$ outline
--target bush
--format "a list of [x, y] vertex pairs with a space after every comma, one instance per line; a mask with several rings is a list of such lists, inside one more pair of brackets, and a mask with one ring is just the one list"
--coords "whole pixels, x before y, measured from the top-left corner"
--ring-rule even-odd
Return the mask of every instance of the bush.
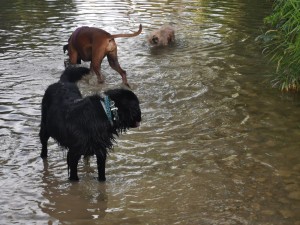
[[269, 16], [265, 18], [265, 22], [270, 28], [264, 35], [259, 36], [264, 42], [264, 52], [271, 57], [271, 60], [277, 64], [276, 76], [273, 83], [284, 91], [300, 91], [300, 0], [275, 0], [273, 13]]

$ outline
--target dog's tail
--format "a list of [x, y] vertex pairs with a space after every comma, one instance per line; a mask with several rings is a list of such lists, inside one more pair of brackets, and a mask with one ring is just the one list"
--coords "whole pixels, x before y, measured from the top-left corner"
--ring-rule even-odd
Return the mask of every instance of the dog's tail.
[[63, 46], [63, 48], [64, 54], [68, 49], [68, 44], [67, 44]]
[[112, 38], [127, 37], [133, 37], [139, 35], [142, 31], [142, 26], [140, 23], [139, 30], [131, 34], [118, 34], [112, 35], [111, 34]]
[[89, 68], [83, 67], [67, 67], [60, 77], [60, 81], [63, 82], [69, 82], [74, 83], [80, 80], [81, 80], [82, 77], [88, 74], [89, 74], [90, 70]]

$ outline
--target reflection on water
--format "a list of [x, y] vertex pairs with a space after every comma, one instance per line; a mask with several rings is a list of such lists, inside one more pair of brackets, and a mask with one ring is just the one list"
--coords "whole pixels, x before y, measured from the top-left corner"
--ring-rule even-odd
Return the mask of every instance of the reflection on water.
[[[277, 91], [270, 87], [265, 75], [271, 73], [273, 69], [262, 56], [253, 39], [260, 33], [263, 17], [269, 13], [270, 5], [267, 1], [226, 0], [184, 1], [85, 1], [13, 1], [5, 0], [1, 2], [0, 27], [0, 174], [1, 178], [0, 224], [231, 224], [299, 224], [300, 199], [299, 126], [299, 104], [297, 99], [279, 95]], [[128, 72], [128, 81], [142, 102], [143, 126], [122, 136], [107, 161], [107, 182], [101, 184], [95, 180], [95, 158], [90, 166], [80, 161], [79, 170], [81, 180], [78, 184], [67, 181], [66, 153], [53, 141], [49, 143], [49, 158], [44, 162], [39, 156], [41, 147], [38, 138], [41, 98], [47, 86], [57, 80], [63, 68], [64, 55], [62, 49], [72, 31], [82, 25], [101, 27], [113, 34], [134, 31], [142, 22], [144, 29], [139, 37], [117, 39], [120, 65]], [[147, 46], [146, 39], [148, 33], [164, 23], [171, 23], [176, 29], [176, 44], [165, 48], [151, 48]], [[95, 76], [78, 84], [85, 94], [120, 86], [120, 76], [103, 61], [102, 69], [107, 81], [101, 86], [95, 85]]]
[[66, 222], [71, 218], [76, 221], [88, 222], [89, 220], [96, 219], [100, 219], [104, 217], [107, 206], [106, 183], [89, 182], [84, 179], [79, 183], [71, 183], [66, 180], [63, 182], [59, 182], [56, 178], [51, 180], [51, 173], [53, 172], [49, 166], [48, 162], [44, 160], [44, 167], [42, 181], [44, 185], [43, 197], [47, 200], [40, 203], [41, 210], [56, 219], [53, 221], [57, 221]]

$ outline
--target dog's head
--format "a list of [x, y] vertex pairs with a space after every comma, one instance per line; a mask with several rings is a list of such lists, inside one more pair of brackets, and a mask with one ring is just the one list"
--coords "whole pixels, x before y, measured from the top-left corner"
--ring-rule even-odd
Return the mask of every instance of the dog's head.
[[115, 105], [118, 109], [118, 114], [119, 120], [114, 124], [116, 124], [116, 128], [121, 131], [124, 131], [130, 128], [134, 128], [139, 127], [141, 120], [141, 112], [138, 98], [137, 97], [132, 91], [124, 89], [112, 89], [114, 90], [109, 90], [104, 93], [110, 97], [115, 103]]

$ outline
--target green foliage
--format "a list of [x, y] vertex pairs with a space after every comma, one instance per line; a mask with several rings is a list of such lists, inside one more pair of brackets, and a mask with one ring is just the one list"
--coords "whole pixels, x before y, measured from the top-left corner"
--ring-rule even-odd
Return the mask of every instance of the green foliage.
[[265, 34], [260, 36], [260, 39], [264, 41], [264, 53], [268, 54], [271, 58], [271, 60], [277, 64], [276, 77], [274, 80], [274, 84], [278, 86], [283, 90], [288, 91], [300, 91], [300, 0], [275, 0], [273, 13], [269, 16], [265, 18], [265, 23], [271, 27]]

